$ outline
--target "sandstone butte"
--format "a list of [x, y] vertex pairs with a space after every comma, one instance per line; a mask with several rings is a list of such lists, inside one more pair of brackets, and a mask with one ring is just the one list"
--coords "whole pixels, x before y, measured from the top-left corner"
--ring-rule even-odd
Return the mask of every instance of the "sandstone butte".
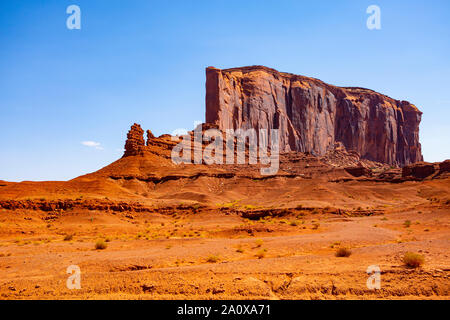
[[339, 142], [348, 150], [357, 152], [361, 158], [397, 166], [403, 166], [423, 160], [419, 138], [419, 129], [422, 113], [412, 104], [406, 101], [399, 101], [371, 90], [357, 87], [339, 87], [327, 84], [317, 79], [281, 72], [262, 66], [251, 66], [221, 70], [213, 67], [206, 68], [206, 122], [218, 125], [221, 130], [242, 128], [247, 129], [252, 128], [279, 129], [280, 137], [280, 152], [294, 151], [307, 152], [317, 156], [323, 156]]

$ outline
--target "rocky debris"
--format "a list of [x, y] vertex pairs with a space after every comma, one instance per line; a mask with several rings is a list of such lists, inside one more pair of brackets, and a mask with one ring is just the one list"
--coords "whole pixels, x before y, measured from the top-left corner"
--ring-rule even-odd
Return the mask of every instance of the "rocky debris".
[[347, 150], [356, 152], [364, 159], [395, 165], [405, 165], [423, 160], [419, 138], [419, 126], [422, 114], [416, 107], [408, 102], [395, 100], [368, 89], [358, 88], [342, 88], [330, 85], [316, 79], [281, 72], [262, 66], [254, 66], [222, 70], [210, 67], [206, 71], [206, 122], [218, 125], [222, 129], [280, 129], [280, 152], [298, 151], [311, 153], [316, 156], [323, 156], [334, 147], [335, 142], [341, 142]]
[[383, 210], [374, 209], [366, 210], [361, 208], [349, 210], [345, 210], [340, 208], [325, 207], [327, 208], [305, 207], [300, 206], [297, 208], [285, 208], [281, 209], [269, 208], [265, 208], [259, 209], [235, 207], [223, 207], [219, 209], [223, 213], [239, 215], [243, 218], [251, 220], [259, 220], [268, 217], [283, 217], [295, 215], [296, 216], [310, 214], [327, 214], [358, 217], [365, 216], [380, 215], [385, 214]]
[[410, 165], [409, 165], [403, 168], [402, 173], [402, 177], [406, 178], [407, 177], [411, 177], [419, 179], [424, 179], [432, 175], [437, 172], [438, 172], [439, 168], [439, 165], [434, 163], [420, 162]]
[[169, 215], [178, 212], [186, 213], [187, 212], [192, 212], [196, 213], [206, 208], [205, 207], [197, 204], [189, 205], [183, 204], [172, 206], [161, 207], [147, 206], [137, 202], [133, 202], [93, 199], [65, 199], [57, 200], [35, 199], [31, 200], [0, 200], [0, 208], [8, 210], [27, 210], [47, 212], [49, 215], [53, 215], [52, 219], [56, 218], [66, 211], [83, 209], [85, 210], [94, 211], [117, 212], [126, 214], [130, 217], [129, 213], [156, 213]]
[[130, 130], [127, 135], [127, 140], [126, 140], [124, 157], [137, 155], [141, 153], [142, 150], [145, 145], [145, 141], [143, 135], [144, 135], [144, 131], [141, 127], [140, 125], [135, 123], [136, 124], [133, 124]]
[[378, 174], [376, 178], [379, 180], [389, 182], [401, 182], [405, 180], [402, 177], [402, 168], [391, 168]]
[[334, 167], [344, 168], [349, 167], [360, 167], [378, 169], [382, 169], [386, 170], [390, 168], [389, 165], [365, 159], [361, 159], [361, 157], [358, 152], [354, 151], [347, 151], [344, 145], [340, 142], [335, 142], [334, 149], [328, 150], [324, 157], [320, 157], [320, 160]]
[[350, 174], [355, 177], [367, 176], [368, 177], [372, 175], [372, 171], [369, 169], [362, 166], [358, 166], [360, 167], [349, 167], [345, 168], [345, 172], [346, 171]]
[[0, 201], [0, 208], [11, 210], [31, 210], [47, 212], [62, 212], [75, 209], [82, 209], [103, 211], [126, 212], [153, 212], [153, 208], [144, 206], [138, 203], [132, 203], [121, 201], [93, 200], [72, 200], [68, 199], [60, 200], [37, 200], [8, 200]]

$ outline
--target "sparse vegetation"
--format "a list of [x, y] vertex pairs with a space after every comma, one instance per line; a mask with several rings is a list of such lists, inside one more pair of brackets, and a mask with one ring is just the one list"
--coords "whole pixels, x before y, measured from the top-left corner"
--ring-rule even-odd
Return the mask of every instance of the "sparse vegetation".
[[350, 257], [352, 253], [350, 249], [346, 248], [340, 248], [336, 251], [335, 256], [338, 257]]
[[221, 259], [216, 255], [211, 255], [207, 257], [206, 262], [211, 263], [216, 263]]
[[417, 268], [421, 267], [424, 263], [424, 259], [425, 260], [423, 256], [419, 254], [411, 252], [406, 252], [402, 260], [406, 267], [411, 268]]
[[95, 249], [98, 250], [103, 250], [107, 248], [107, 243], [103, 240], [98, 240], [95, 245]]
[[263, 242], [263, 240], [262, 239], [257, 239], [256, 242], [255, 240], [256, 248], [260, 248], [262, 246]]
[[267, 251], [266, 249], [262, 249], [258, 251], [255, 255], [258, 259], [261, 259], [265, 257]]
[[339, 242], [335, 242], [329, 246], [331, 247], [329, 248], [334, 248], [338, 246], [340, 246], [341, 243]]
[[64, 237], [64, 241], [71, 241], [72, 240], [74, 235], [72, 234], [68, 234]]
[[411, 221], [410, 220], [406, 220], [403, 225], [404, 225], [405, 228], [409, 228], [411, 225]]

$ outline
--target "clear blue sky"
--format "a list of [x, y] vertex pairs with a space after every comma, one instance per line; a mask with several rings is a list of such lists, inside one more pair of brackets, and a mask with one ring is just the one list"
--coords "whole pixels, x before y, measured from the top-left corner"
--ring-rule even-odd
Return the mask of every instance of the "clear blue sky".
[[[283, 71], [315, 77], [335, 85], [368, 87], [397, 99], [407, 100], [417, 105], [424, 113], [421, 129], [421, 140], [426, 161], [439, 161], [450, 158], [450, 19], [450, 2], [446, 0], [413, 1], [345, 0], [340, 1], [194, 0], [174, 1], [126, 0], [2, 0], [0, 4], [0, 179], [12, 181], [33, 180], [66, 180], [98, 169], [121, 157], [127, 130], [135, 121], [156, 134], [169, 133], [178, 128], [192, 128], [195, 120], [204, 120], [205, 66], [224, 68], [260, 64]], [[80, 6], [82, 13], [82, 30], [66, 29], [66, 8], [73, 4]], [[366, 26], [366, 7], [376, 3], [381, 9], [382, 29], [370, 31]], [[83, 145], [84, 140], [102, 144], [89, 146]]]

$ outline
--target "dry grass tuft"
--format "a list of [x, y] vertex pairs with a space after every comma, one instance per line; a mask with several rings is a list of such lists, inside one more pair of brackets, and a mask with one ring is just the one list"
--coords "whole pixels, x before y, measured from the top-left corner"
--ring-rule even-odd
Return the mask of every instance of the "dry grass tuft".
[[406, 252], [402, 260], [406, 267], [411, 268], [418, 268], [422, 266], [424, 264], [425, 260], [423, 256], [419, 254], [410, 252]]
[[211, 263], [216, 263], [221, 259], [216, 255], [210, 255], [206, 260], [206, 262]]
[[266, 249], [262, 249], [258, 251], [255, 255], [258, 259], [261, 259], [265, 257], [267, 249], [266, 251]]
[[350, 256], [352, 253], [350, 249], [346, 248], [340, 248], [336, 251], [335, 256], [338, 257], [350, 257]]
[[107, 248], [107, 243], [103, 240], [98, 240], [95, 245], [95, 249], [98, 250], [103, 250]]

